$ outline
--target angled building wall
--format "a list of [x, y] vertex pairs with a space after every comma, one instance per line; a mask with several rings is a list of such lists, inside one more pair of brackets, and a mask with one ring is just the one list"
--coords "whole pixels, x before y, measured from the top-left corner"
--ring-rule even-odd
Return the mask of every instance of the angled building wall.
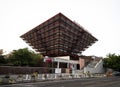
[[45, 56], [49, 56], [53, 57], [60, 56], [69, 56], [78, 55], [76, 54], [80, 53], [97, 41], [98, 40], [87, 31], [84, 28], [72, 21], [61, 13], [58, 13], [58, 14], [49, 19], [41, 24], [37, 26], [31, 30], [21, 36], [21, 38], [29, 44], [32, 48], [41, 53]]

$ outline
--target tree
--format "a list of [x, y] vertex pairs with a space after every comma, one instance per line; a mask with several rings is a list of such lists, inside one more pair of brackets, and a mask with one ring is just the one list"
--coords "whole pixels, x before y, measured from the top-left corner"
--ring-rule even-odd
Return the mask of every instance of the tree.
[[32, 59], [30, 66], [41, 66], [43, 62], [43, 56], [39, 54], [33, 53], [32, 56], [33, 56]]
[[4, 57], [3, 53], [3, 49], [0, 49], [0, 65], [2, 65], [6, 64], [6, 59]]
[[3, 55], [3, 49], [0, 49], [0, 55]]
[[104, 60], [104, 67], [113, 69], [119, 71], [120, 71], [120, 55], [112, 54], [108, 54]]
[[8, 58], [11, 63], [16, 66], [35, 66], [36, 63], [37, 65], [37, 58], [38, 60], [40, 56], [39, 55], [41, 54], [36, 54], [32, 51], [28, 50], [28, 48], [24, 48], [22, 49], [15, 50], [10, 54], [9, 58]]
[[0, 55], [0, 65], [2, 65], [6, 64], [6, 60], [3, 55]]

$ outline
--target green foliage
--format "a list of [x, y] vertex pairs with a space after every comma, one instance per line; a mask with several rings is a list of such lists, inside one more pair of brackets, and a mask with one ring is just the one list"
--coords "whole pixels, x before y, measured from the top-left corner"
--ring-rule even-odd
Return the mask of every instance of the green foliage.
[[0, 65], [2, 65], [6, 64], [6, 60], [3, 55], [0, 55]]
[[4, 49], [0, 49], [0, 65], [2, 65], [6, 64], [6, 60], [3, 54], [4, 53], [3, 50]]
[[33, 53], [32, 57], [33, 55], [32, 60], [30, 66], [40, 66], [40, 65], [43, 61], [43, 56], [42, 55]]
[[28, 48], [24, 48], [22, 49], [14, 50], [10, 55], [8, 59], [8, 61], [14, 65], [15, 66], [36, 66], [37, 65], [37, 61], [41, 58], [41, 55], [40, 54], [36, 54], [32, 51], [28, 50]]
[[108, 54], [106, 58], [104, 60], [104, 67], [109, 68], [111, 68], [115, 70], [120, 71], [120, 55], [112, 54]]
[[0, 55], [2, 55], [4, 53], [2, 48], [1, 50], [0, 48]]

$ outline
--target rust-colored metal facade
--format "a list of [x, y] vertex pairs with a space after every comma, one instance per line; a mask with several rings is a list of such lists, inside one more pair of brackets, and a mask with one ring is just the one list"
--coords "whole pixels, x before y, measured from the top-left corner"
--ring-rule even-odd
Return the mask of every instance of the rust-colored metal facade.
[[32, 48], [41, 53], [45, 56], [63, 56], [70, 55], [68, 56], [74, 55], [78, 55], [76, 54], [80, 53], [97, 41], [97, 39], [88, 32], [89, 31], [84, 30], [84, 28], [72, 21], [61, 13], [58, 13], [58, 14], [49, 19], [43, 23], [34, 28], [23, 35], [20, 37], [24, 40], [29, 44]]

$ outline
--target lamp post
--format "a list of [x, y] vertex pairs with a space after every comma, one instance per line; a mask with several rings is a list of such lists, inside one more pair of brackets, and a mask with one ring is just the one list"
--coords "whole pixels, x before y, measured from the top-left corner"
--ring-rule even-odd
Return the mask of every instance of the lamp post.
[[54, 58], [51, 58], [52, 66], [52, 75], [53, 73], [54, 64], [53, 61], [54, 63]]

